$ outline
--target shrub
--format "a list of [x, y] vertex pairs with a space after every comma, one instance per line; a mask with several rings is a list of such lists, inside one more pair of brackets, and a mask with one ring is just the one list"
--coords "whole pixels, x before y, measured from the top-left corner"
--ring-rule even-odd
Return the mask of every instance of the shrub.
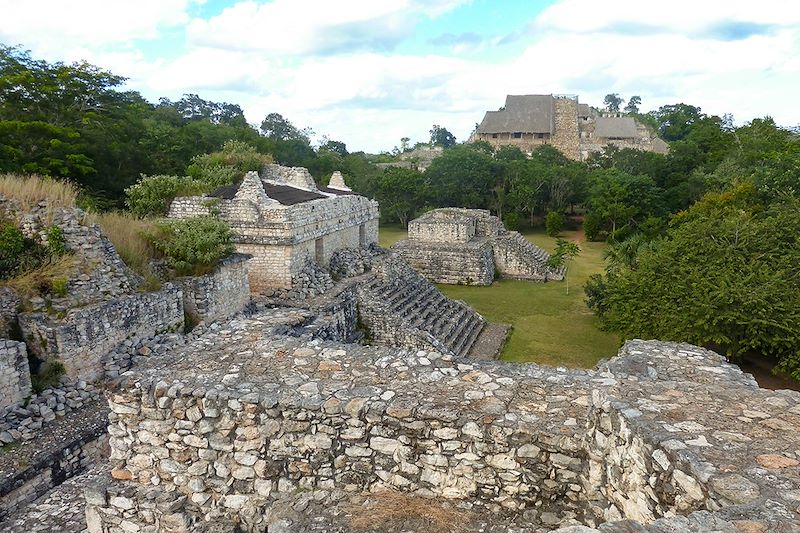
[[47, 229], [46, 233], [47, 249], [50, 254], [54, 256], [59, 256], [64, 255], [67, 251], [65, 238], [62, 230], [59, 226], [52, 225]]
[[59, 385], [61, 377], [65, 374], [65, 367], [60, 361], [46, 361], [40, 366], [39, 371], [31, 375], [31, 382], [33, 391], [38, 394], [49, 388], [55, 387]]
[[0, 230], [0, 278], [7, 278], [12, 276], [17, 269], [21, 255], [25, 247], [25, 238], [20, 229], [13, 224], [9, 223], [5, 223]]
[[594, 241], [598, 240], [601, 228], [601, 218], [592, 212], [587, 212], [584, 218], [583, 225], [584, 233], [587, 239], [591, 241]]
[[508, 230], [515, 231], [521, 227], [522, 223], [522, 218], [517, 212], [512, 212], [505, 215], [503, 222], [505, 226]]
[[231, 230], [226, 223], [214, 217], [207, 216], [188, 219], [164, 221], [156, 224], [155, 230], [147, 236], [157, 250], [164, 254], [168, 266], [179, 275], [198, 275], [207, 272], [213, 268], [220, 259], [232, 253], [234, 249]]
[[54, 278], [50, 281], [51, 287], [51, 292], [56, 295], [62, 297], [67, 295], [67, 286], [68, 282], [67, 278], [63, 277]]
[[545, 222], [546, 228], [546, 232], [549, 236], [556, 237], [562, 230], [564, 226], [565, 222], [564, 216], [561, 212], [555, 211], [549, 211], [546, 216]]
[[31, 239], [26, 238], [20, 229], [14, 224], [8, 222], [0, 226], [0, 279], [10, 279], [37, 268], [47, 261], [49, 253], [48, 249]]
[[[188, 174], [202, 180], [203, 171], [217, 167], [232, 167], [241, 178], [247, 171], [260, 171], [265, 165], [273, 162], [272, 155], [259, 153], [256, 148], [244, 142], [235, 140], [228, 140], [219, 151], [196, 156], [192, 159], [192, 163], [187, 170]], [[235, 179], [228, 183], [233, 183]]]
[[174, 176], [162, 175], [148, 176], [142, 175], [141, 179], [135, 184], [125, 190], [127, 198], [126, 203], [131, 213], [138, 217], [144, 217], [150, 215], [166, 215], [172, 200], [178, 196], [198, 195], [210, 191], [213, 187], [205, 183], [195, 180], [188, 176]]

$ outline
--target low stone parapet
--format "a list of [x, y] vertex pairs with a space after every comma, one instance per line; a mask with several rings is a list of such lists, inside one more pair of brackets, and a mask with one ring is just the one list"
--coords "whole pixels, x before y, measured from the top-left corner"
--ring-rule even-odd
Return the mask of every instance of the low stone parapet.
[[234, 254], [220, 261], [212, 273], [202, 276], [178, 278], [177, 283], [182, 289], [183, 304], [185, 313], [195, 321], [209, 323], [228, 318], [242, 311], [249, 301], [250, 297], [250, 288], [248, 278], [248, 262], [249, 256], [242, 254]]
[[[132, 495], [145, 489], [183, 499], [190, 520], [222, 520], [248, 532], [264, 529], [264, 518], [277, 499], [299, 491], [341, 491], [354, 495], [387, 489], [460, 502], [482, 513], [515, 514], [520, 525], [551, 526], [574, 524], [589, 526], [626, 519], [642, 523], [711, 510], [718, 523], [731, 523], [744, 515], [763, 531], [790, 531], [800, 526], [796, 495], [800, 489], [800, 436], [792, 428], [800, 427], [800, 393], [763, 391], [741, 375], [729, 381], [720, 378], [738, 372], [716, 354], [688, 345], [638, 341], [627, 344], [620, 356], [595, 372], [468, 361], [430, 351], [412, 353], [270, 335], [257, 317], [208, 334], [181, 348], [167, 361], [152, 361], [122, 378], [121, 389], [110, 397], [113, 474]], [[647, 359], [664, 372], [648, 370]]]
[[61, 361], [69, 378], [92, 381], [101, 377], [104, 372], [103, 358], [126, 339], [150, 337], [162, 332], [183, 328], [184, 315], [181, 289], [173, 284], [166, 284], [159, 292], [134, 294], [117, 298], [96, 305], [70, 310], [62, 319], [42, 313], [23, 313], [19, 315], [19, 322], [29, 351], [42, 361]]

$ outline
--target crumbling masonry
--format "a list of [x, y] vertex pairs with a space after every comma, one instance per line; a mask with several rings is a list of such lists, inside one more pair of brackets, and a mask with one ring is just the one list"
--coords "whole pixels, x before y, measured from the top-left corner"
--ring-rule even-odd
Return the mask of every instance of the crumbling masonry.
[[419, 273], [432, 282], [449, 284], [490, 285], [496, 277], [537, 281], [562, 280], [564, 276], [564, 267], [553, 268], [547, 265], [550, 256], [547, 252], [531, 243], [517, 232], [506, 230], [500, 220], [485, 210], [453, 208], [444, 208], [431, 211], [409, 223], [408, 238], [395, 243], [392, 249], [400, 255]]

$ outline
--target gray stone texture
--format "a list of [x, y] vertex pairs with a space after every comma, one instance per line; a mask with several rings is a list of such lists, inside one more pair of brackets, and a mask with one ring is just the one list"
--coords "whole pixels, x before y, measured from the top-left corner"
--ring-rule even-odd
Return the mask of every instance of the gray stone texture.
[[22, 313], [19, 317], [20, 326], [25, 337], [28, 350], [41, 360], [59, 361], [65, 366], [67, 377], [91, 381], [100, 378], [104, 372], [103, 358], [126, 339], [142, 337], [151, 337], [157, 334], [182, 328], [184, 320], [182, 294], [178, 286], [166, 283], [160, 291], [151, 293], [140, 293], [124, 296], [98, 304], [70, 310], [62, 319], [41, 313]]
[[22, 403], [31, 393], [31, 380], [26, 347], [24, 343], [0, 338], [0, 412], [9, 407]]
[[506, 231], [499, 219], [485, 210], [453, 208], [443, 208], [431, 211], [409, 223], [408, 238], [395, 243], [392, 249], [403, 257], [418, 272], [432, 282], [449, 284], [480, 285], [491, 285], [496, 274], [506, 278], [536, 281], [563, 280], [564, 268], [550, 268], [546, 264], [550, 257], [547, 252], [531, 243], [516, 231]]
[[184, 311], [196, 322], [210, 323], [216, 321], [226, 319], [242, 311], [250, 299], [250, 291], [247, 265], [249, 257], [241, 254], [235, 254], [222, 260], [217, 266], [212, 273], [203, 276], [179, 278], [175, 282], [181, 287]]
[[276, 321], [263, 314], [211, 332], [162, 359], [148, 361], [123, 377], [121, 388], [110, 397], [110, 441], [114, 471], [131, 480], [112, 484], [91, 496], [88, 508], [97, 524], [122, 532], [121, 517], [141, 527], [154, 524], [140, 511], [152, 498], [171, 497], [184, 524], [218, 519], [247, 531], [262, 530], [273, 502], [289, 493], [314, 492], [323, 504], [334, 505], [337, 495], [388, 489], [459, 502], [480, 512], [515, 517], [518, 525], [599, 527], [601, 531], [725, 531], [746, 519], [758, 531], [796, 531], [800, 524], [798, 509], [800, 435], [800, 394], [788, 391], [765, 391], [717, 354], [686, 344], [630, 341], [616, 357], [595, 372], [469, 361], [432, 351], [404, 352], [278, 335], [266, 325]]

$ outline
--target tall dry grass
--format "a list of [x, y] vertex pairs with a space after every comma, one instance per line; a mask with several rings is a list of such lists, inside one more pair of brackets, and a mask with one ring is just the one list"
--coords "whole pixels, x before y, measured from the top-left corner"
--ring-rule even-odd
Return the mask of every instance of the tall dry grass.
[[0, 175], [0, 194], [17, 202], [23, 212], [27, 212], [37, 206], [41, 201], [47, 199], [49, 209], [74, 206], [78, 193], [77, 187], [69, 182], [36, 175], [25, 176], [9, 173]]
[[401, 531], [405, 530], [460, 533], [465, 533], [470, 530], [469, 525], [473, 517], [471, 511], [454, 508], [451, 503], [438, 499], [431, 499], [391, 490], [387, 490], [364, 495], [364, 502], [360, 505], [352, 504], [346, 508], [351, 526], [356, 530], [367, 531]]
[[110, 212], [106, 213], [93, 213], [88, 216], [89, 222], [98, 224], [114, 246], [122, 259], [131, 269], [146, 278], [153, 275], [148, 264], [156, 255], [155, 248], [143, 235], [153, 230], [153, 223], [146, 219], [138, 219], [127, 213], [119, 212]]
[[53, 293], [54, 282], [64, 282], [73, 274], [78, 266], [78, 259], [73, 255], [65, 255], [58, 258], [54, 258], [35, 268], [27, 271], [13, 278], [0, 282], [0, 287], [6, 286], [11, 288], [26, 299], [45, 294]]

